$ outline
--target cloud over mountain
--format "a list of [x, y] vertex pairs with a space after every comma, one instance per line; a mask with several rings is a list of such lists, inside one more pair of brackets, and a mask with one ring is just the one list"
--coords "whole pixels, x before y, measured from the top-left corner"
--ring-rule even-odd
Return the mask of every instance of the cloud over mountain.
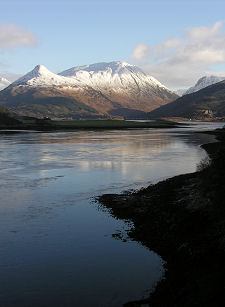
[[191, 85], [194, 79], [197, 79], [203, 75], [209, 74], [213, 74], [212, 65], [225, 63], [225, 32], [223, 28], [223, 22], [219, 21], [212, 26], [193, 27], [186, 30], [182, 37], [178, 38], [171, 38], [157, 45], [153, 46], [142, 44], [136, 46], [132, 55], [132, 57], [144, 71], [149, 72], [162, 82], [171, 87], [179, 87]]

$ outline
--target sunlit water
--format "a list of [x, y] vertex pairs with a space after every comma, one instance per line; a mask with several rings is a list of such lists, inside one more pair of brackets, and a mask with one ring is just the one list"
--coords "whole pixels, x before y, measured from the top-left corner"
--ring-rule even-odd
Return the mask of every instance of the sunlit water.
[[212, 141], [214, 137], [207, 135], [190, 133], [194, 130], [207, 130], [223, 126], [223, 123], [199, 123], [191, 128], [165, 129], [126, 130], [61, 132], [55, 133], [24, 132], [14, 133], [0, 133], [0, 298], [0, 306], [89, 306], [121, 306], [124, 302], [141, 298], [151, 289], [163, 274], [162, 261], [160, 257], [134, 241], [123, 242], [112, 237], [112, 234], [128, 229], [129, 225], [113, 218], [106, 212], [98, 209], [98, 204], [92, 202], [92, 198], [103, 193], [111, 193], [131, 189], [135, 189], [174, 175], [195, 171], [196, 165], [206, 154], [198, 145]]

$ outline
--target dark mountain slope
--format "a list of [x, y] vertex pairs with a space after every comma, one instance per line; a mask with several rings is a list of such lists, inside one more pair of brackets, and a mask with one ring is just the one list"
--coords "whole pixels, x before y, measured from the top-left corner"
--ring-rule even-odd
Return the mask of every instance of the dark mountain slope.
[[211, 85], [203, 89], [191, 94], [185, 95], [170, 103], [157, 109], [156, 109], [149, 113], [150, 118], [169, 117], [179, 117], [197, 119], [225, 117], [225, 81], [221, 81], [221, 82]]

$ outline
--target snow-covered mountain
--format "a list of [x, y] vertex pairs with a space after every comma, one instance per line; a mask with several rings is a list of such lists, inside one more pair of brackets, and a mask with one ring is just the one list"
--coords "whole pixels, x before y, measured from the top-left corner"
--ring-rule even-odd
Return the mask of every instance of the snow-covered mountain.
[[206, 87], [219, 82], [225, 80], [225, 77], [215, 76], [216, 75], [212, 75], [210, 76], [205, 76], [199, 79], [196, 84], [192, 87], [189, 88], [183, 95], [184, 95], [196, 92]]
[[180, 96], [183, 96], [187, 90], [188, 89], [177, 89], [179, 90], [175, 90], [175, 93]]
[[74, 67], [59, 74], [54, 74], [42, 65], [37, 65], [33, 70], [17, 80], [10, 85], [0, 93], [0, 104], [23, 115], [60, 117], [59, 116], [81, 117], [94, 116], [125, 115], [131, 112], [147, 112], [176, 99], [178, 96], [163, 85], [153, 77], [144, 73], [142, 70], [135, 66], [124, 62], [111, 62], [109, 63], [99, 63], [90, 65]]
[[10, 85], [11, 82], [9, 81], [5, 78], [4, 77], [0, 77], [0, 90], [2, 90]]
[[126, 91], [132, 88], [136, 89], [138, 87], [142, 90], [146, 85], [153, 90], [164, 89], [172, 93], [171, 91], [150, 75], [146, 74], [139, 68], [137, 66], [131, 65], [125, 62], [114, 61], [109, 63], [99, 63], [90, 65], [80, 66], [74, 67], [58, 74], [65, 77], [70, 77], [76, 80], [89, 85], [96, 89], [103, 90], [107, 90], [112, 89], [115, 91]]
[[146, 85], [154, 91], [158, 91], [160, 89], [166, 90], [169, 92], [174, 93], [154, 78], [151, 76], [146, 74], [139, 68], [133, 65], [131, 65], [125, 62], [111, 62], [109, 63], [100, 63], [89, 65], [74, 67], [62, 72], [57, 75], [48, 70], [44, 65], [37, 65], [34, 69], [11, 84], [11, 87], [20, 85], [34, 87], [42, 87], [57, 86], [70, 87], [83, 86], [87, 85], [98, 90], [113, 90], [116, 92], [122, 91], [126, 92], [132, 89], [136, 90], [137, 88], [143, 90]]
[[47, 69], [44, 65], [37, 65], [34, 69], [20, 78], [13, 82], [10, 86], [10, 88], [14, 87], [15, 86], [20, 86], [41, 87], [62, 86], [68, 87], [72, 85], [72, 86], [78, 83], [76, 80], [70, 78], [66, 78], [53, 73]]

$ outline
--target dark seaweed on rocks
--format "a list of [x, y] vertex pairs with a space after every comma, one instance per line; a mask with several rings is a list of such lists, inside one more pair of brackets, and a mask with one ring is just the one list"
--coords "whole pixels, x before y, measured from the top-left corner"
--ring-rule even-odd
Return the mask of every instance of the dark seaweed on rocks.
[[139, 301], [126, 303], [125, 306], [142, 306], [146, 304], [152, 307], [202, 306], [225, 306], [225, 300], [225, 172], [225, 129], [215, 131], [219, 142], [201, 146], [208, 152], [211, 162], [197, 172], [175, 177], [132, 193], [102, 195], [99, 200], [102, 205], [108, 208], [115, 217], [132, 221], [133, 227], [129, 233], [131, 239], [138, 241], [161, 256], [166, 263], [166, 270], [165, 277], [158, 284], [155, 291], [147, 298]]

